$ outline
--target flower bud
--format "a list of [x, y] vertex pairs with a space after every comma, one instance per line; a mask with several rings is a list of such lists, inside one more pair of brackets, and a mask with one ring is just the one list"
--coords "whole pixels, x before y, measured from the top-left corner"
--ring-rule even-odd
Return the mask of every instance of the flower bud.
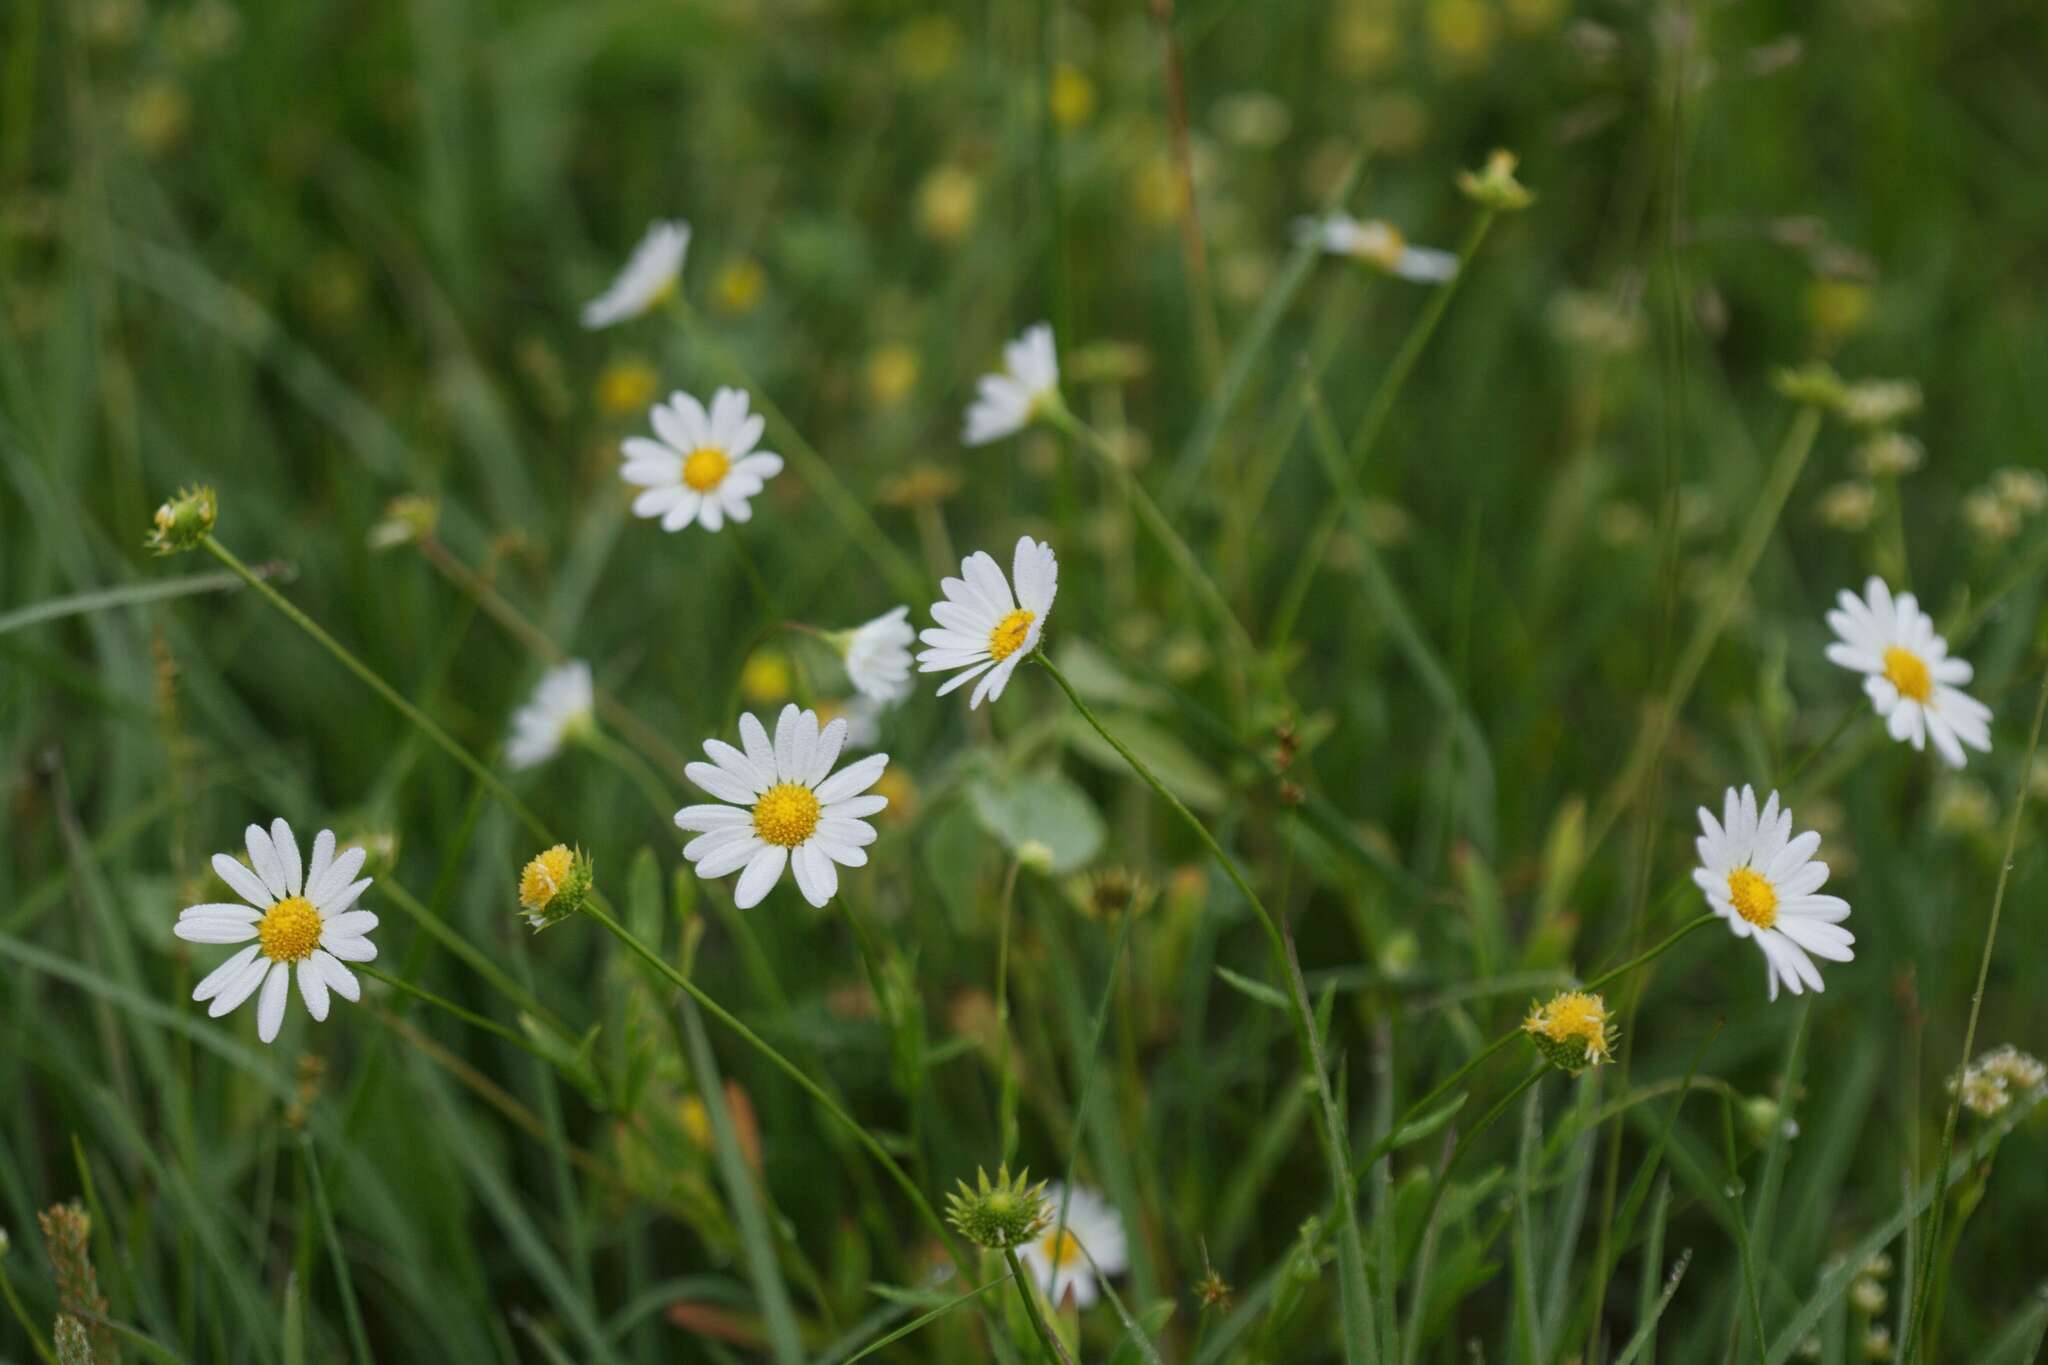
[[1475, 202], [1495, 212], [1513, 212], [1525, 209], [1533, 202], [1535, 195], [1519, 182], [1515, 175], [1518, 159], [1513, 152], [1503, 149], [1495, 149], [1479, 171], [1460, 171], [1455, 179], [1459, 190]]
[[594, 876], [591, 860], [581, 850], [571, 851], [566, 845], [558, 844], [537, 855], [526, 864], [519, 879], [518, 898], [526, 919], [536, 933], [585, 908], [593, 891]]
[[1027, 1170], [1012, 1178], [1004, 1165], [992, 1184], [984, 1169], [977, 1169], [978, 1186], [970, 1186], [962, 1179], [957, 1192], [948, 1195], [948, 1220], [972, 1243], [986, 1249], [1006, 1251], [1030, 1241], [1047, 1223], [1052, 1213], [1044, 1196], [1045, 1182], [1030, 1183]]
[[156, 510], [151, 531], [145, 541], [146, 548], [159, 556], [191, 551], [210, 535], [217, 519], [217, 497], [211, 486], [201, 485], [183, 489]]
[[1605, 1004], [1600, 995], [1574, 991], [1559, 993], [1546, 1003], [1533, 1006], [1522, 1027], [1543, 1057], [1555, 1067], [1575, 1076], [1589, 1067], [1612, 1060], [1615, 1036]]

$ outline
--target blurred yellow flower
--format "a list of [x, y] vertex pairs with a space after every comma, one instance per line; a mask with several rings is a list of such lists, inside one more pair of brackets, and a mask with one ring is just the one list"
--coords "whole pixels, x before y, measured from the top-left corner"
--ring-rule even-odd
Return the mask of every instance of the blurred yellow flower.
[[1567, 10], [1567, 0], [1505, 0], [1504, 6], [1509, 23], [1516, 32], [1525, 36], [1534, 36], [1547, 33], [1557, 27]]
[[1499, 39], [1500, 21], [1498, 14], [1483, 0], [1431, 0], [1424, 14], [1425, 26], [1432, 55], [1439, 66], [1452, 74], [1469, 74], [1483, 68], [1490, 60]]
[[920, 365], [918, 354], [912, 347], [900, 342], [884, 343], [869, 354], [864, 371], [865, 388], [870, 401], [875, 407], [890, 408], [902, 403], [914, 390], [919, 377]]
[[1407, 92], [1394, 91], [1383, 95], [1372, 102], [1367, 114], [1367, 134], [1376, 150], [1394, 156], [1411, 154], [1421, 146], [1429, 131], [1428, 109], [1421, 99]]
[[626, 356], [607, 364], [598, 376], [595, 390], [597, 407], [608, 416], [636, 415], [646, 409], [653, 401], [658, 389], [659, 378], [652, 365], [639, 356]]
[[1868, 320], [1872, 307], [1871, 290], [1867, 284], [1854, 280], [1822, 277], [1808, 283], [1804, 301], [1805, 314], [1823, 346], [1830, 346], [1862, 330]]
[[936, 168], [925, 177], [917, 192], [917, 213], [920, 232], [937, 242], [950, 243], [964, 236], [974, 223], [978, 206], [979, 182], [972, 173], [956, 165], [946, 164]]
[[131, 141], [145, 154], [156, 155], [168, 151], [182, 140], [190, 121], [190, 101], [183, 89], [174, 83], [159, 80], [144, 85], [129, 100], [125, 113], [125, 126]]
[[793, 676], [788, 657], [777, 650], [761, 650], [750, 656], [743, 667], [739, 683], [742, 697], [751, 704], [768, 704], [783, 700], [791, 695]]
[[742, 256], [729, 261], [719, 270], [712, 283], [712, 301], [717, 310], [728, 316], [741, 316], [751, 311], [758, 303], [765, 289], [766, 277], [764, 268], [752, 257]]
[[1329, 51], [1331, 65], [1339, 74], [1354, 78], [1371, 77], [1388, 69], [1399, 57], [1402, 46], [1401, 31], [1391, 15], [1375, 12], [1363, 4], [1350, 4], [1338, 10], [1332, 20]]
[[1071, 64], [1061, 63], [1054, 69], [1047, 96], [1052, 117], [1059, 126], [1066, 129], [1078, 128], [1089, 121], [1096, 108], [1095, 86], [1085, 73]]
[[907, 23], [895, 34], [893, 46], [897, 68], [908, 79], [918, 82], [931, 82], [944, 75], [956, 65], [963, 45], [961, 31], [951, 18], [943, 14], [932, 14]]

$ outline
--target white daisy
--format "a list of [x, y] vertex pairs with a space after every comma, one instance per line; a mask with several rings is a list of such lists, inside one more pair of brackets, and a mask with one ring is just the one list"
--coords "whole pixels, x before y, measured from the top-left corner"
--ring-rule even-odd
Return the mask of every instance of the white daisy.
[[900, 605], [883, 615], [836, 637], [849, 680], [863, 696], [881, 704], [900, 702], [913, 688], [910, 680], [911, 656], [909, 648], [916, 633], [907, 620], [908, 607]]
[[1048, 405], [1058, 401], [1058, 365], [1052, 328], [1044, 322], [1028, 327], [1020, 337], [1004, 345], [1004, 372], [983, 375], [978, 382], [978, 395], [967, 411], [963, 440], [970, 446], [983, 445], [1009, 436], [1029, 425]]
[[873, 754], [832, 773], [849, 728], [843, 719], [820, 728], [816, 713], [791, 704], [780, 713], [773, 742], [753, 714], [742, 715], [739, 725], [744, 751], [713, 738], [703, 745], [710, 762], [691, 762], [685, 770], [690, 781], [725, 804], [692, 805], [675, 813], [678, 827], [700, 834], [683, 848], [701, 878], [715, 879], [740, 870], [733, 900], [743, 910], [761, 902], [788, 864], [804, 897], [814, 906], [824, 908], [838, 888], [837, 864], [861, 867], [877, 834], [866, 818], [886, 808], [887, 797], [866, 794], [881, 776], [888, 762], [887, 754]]
[[588, 663], [575, 659], [544, 674], [531, 699], [514, 713], [505, 755], [508, 766], [516, 771], [532, 768], [552, 758], [565, 742], [593, 728], [594, 700], [592, 676]]
[[367, 856], [361, 847], [337, 851], [334, 833], [323, 829], [315, 839], [310, 864], [302, 866], [299, 847], [287, 821], [275, 819], [267, 833], [254, 823], [246, 829], [247, 865], [222, 852], [211, 859], [216, 872], [245, 902], [206, 903], [183, 909], [173, 931], [178, 937], [194, 943], [227, 944], [256, 940], [209, 973], [192, 992], [194, 1001], [211, 1001], [208, 1014], [216, 1018], [233, 1010], [261, 987], [258, 1009], [258, 1036], [267, 1044], [278, 1036], [295, 963], [299, 992], [314, 1020], [326, 1019], [331, 991], [353, 1002], [361, 997], [359, 981], [342, 963], [373, 961], [377, 951], [366, 935], [379, 924], [375, 913], [351, 908], [373, 879], [355, 879]]
[[1864, 688], [1894, 739], [1910, 741], [1916, 750], [1923, 749], [1928, 735], [1951, 768], [1965, 767], [1964, 743], [1983, 752], [1989, 752], [1991, 709], [1958, 689], [1974, 676], [1969, 661], [1948, 657], [1948, 646], [1910, 591], [1894, 597], [1881, 578], [1869, 578], [1862, 599], [1845, 589], [1838, 596], [1840, 607], [1827, 613], [1826, 621], [1839, 639], [1826, 648], [1826, 657], [1835, 664], [1865, 674]]
[[1318, 243], [1325, 252], [1362, 261], [1397, 277], [1417, 283], [1441, 283], [1455, 277], [1460, 263], [1456, 254], [1436, 248], [1410, 246], [1399, 231], [1382, 220], [1359, 221], [1339, 212], [1320, 219], [1306, 218], [1296, 221], [1297, 237]]
[[766, 426], [761, 414], [750, 414], [746, 393], [722, 387], [714, 393], [709, 414], [696, 398], [679, 391], [651, 410], [650, 419], [658, 438], [630, 437], [623, 442], [625, 461], [620, 471], [626, 482], [646, 488], [631, 504], [635, 516], [660, 519], [664, 531], [679, 531], [694, 521], [708, 531], [717, 532], [727, 520], [745, 523], [751, 516], [749, 500], [761, 491], [766, 480], [780, 473], [785, 463], [777, 453], [754, 450]]
[[941, 585], [946, 601], [935, 603], [930, 611], [938, 626], [921, 632], [920, 638], [928, 647], [918, 654], [920, 672], [961, 670], [937, 690], [940, 696], [983, 674], [970, 697], [970, 709], [978, 707], [982, 700], [999, 698], [1015, 668], [1037, 648], [1057, 589], [1057, 561], [1049, 545], [1026, 536], [1018, 540], [1012, 560], [1016, 597], [995, 560], [980, 550], [963, 560], [961, 578], [944, 578]]
[[668, 298], [675, 290], [690, 240], [690, 224], [679, 221], [657, 221], [652, 224], [627, 263], [604, 292], [584, 305], [581, 321], [586, 329], [599, 329], [640, 316]]
[[[1057, 1309], [1070, 1290], [1076, 1307], [1086, 1309], [1098, 1298], [1096, 1275], [1112, 1276], [1124, 1272], [1128, 1262], [1126, 1233], [1119, 1215], [1098, 1192], [1077, 1185], [1068, 1198], [1059, 1182], [1051, 1184], [1044, 1194], [1051, 1216], [1039, 1236], [1016, 1249], [1019, 1260], [1029, 1268], [1048, 1301]], [[1066, 1204], [1065, 1226], [1059, 1226], [1063, 1197]]]
[[1840, 924], [1851, 912], [1847, 902], [1836, 896], [1815, 894], [1828, 878], [1827, 864], [1812, 859], [1821, 837], [1812, 830], [1793, 837], [1792, 813], [1780, 810], [1778, 793], [1772, 791], [1760, 814], [1752, 787], [1746, 786], [1739, 793], [1731, 787], [1725, 794], [1723, 819], [1718, 823], [1705, 807], [1698, 812], [1703, 832], [1696, 844], [1702, 865], [1692, 874], [1714, 910], [1739, 938], [1752, 938], [1766, 958], [1770, 999], [1776, 1000], [1780, 981], [1794, 994], [1825, 989], [1812, 956], [1843, 962], [1852, 960], [1854, 936]]

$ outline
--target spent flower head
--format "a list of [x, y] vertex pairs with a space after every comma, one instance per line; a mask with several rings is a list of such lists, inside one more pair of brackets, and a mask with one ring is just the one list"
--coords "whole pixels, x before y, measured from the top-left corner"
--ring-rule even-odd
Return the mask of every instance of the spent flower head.
[[2048, 1077], [2048, 1068], [2038, 1059], [2007, 1043], [1978, 1058], [1976, 1068], [1998, 1078], [2014, 1091], [2026, 1091], [2041, 1086]]
[[366, 534], [366, 543], [371, 550], [382, 551], [430, 539], [438, 528], [439, 502], [431, 496], [409, 494], [396, 497], [387, 504], [383, 516]]
[[1852, 425], [1874, 429], [1890, 427], [1919, 409], [1922, 403], [1921, 390], [1917, 382], [1908, 379], [1855, 381], [1845, 388], [1837, 404], [1839, 415]]
[[948, 1220], [970, 1241], [981, 1248], [1006, 1251], [1029, 1243], [1049, 1222], [1053, 1213], [1045, 1198], [1046, 1182], [1030, 1183], [1027, 1169], [1013, 1178], [1003, 1165], [992, 1183], [985, 1170], [978, 1168], [976, 1187], [959, 1180], [959, 1189], [947, 1197]]
[[528, 923], [537, 932], [563, 920], [581, 910], [589, 903], [594, 881], [594, 869], [590, 858], [581, 849], [573, 850], [562, 844], [557, 844], [533, 857], [522, 869], [517, 890], [519, 905]]
[[217, 518], [217, 496], [212, 486], [198, 485], [181, 489], [154, 512], [152, 528], [145, 541], [145, 547], [155, 554], [162, 556], [185, 552], [196, 548], [210, 535]]
[[1516, 177], [1518, 158], [1514, 152], [1496, 148], [1478, 171], [1460, 171], [1456, 178], [1457, 187], [1468, 198], [1494, 212], [1514, 212], [1528, 208], [1536, 197]]
[[1917, 471], [1925, 462], [1925, 448], [1919, 440], [1907, 434], [1888, 429], [1876, 432], [1861, 443], [1855, 453], [1856, 464], [1865, 474], [1873, 478], [1895, 478]]
[[1616, 1033], [1601, 995], [1577, 991], [1564, 991], [1544, 1003], [1534, 1003], [1522, 1027], [1547, 1062], [1573, 1075], [1612, 1059]]
[[1773, 386], [1782, 397], [1799, 404], [1833, 411], [1840, 410], [1847, 389], [1840, 376], [1826, 362], [1813, 362], [1803, 366], [1782, 368], [1773, 375]]

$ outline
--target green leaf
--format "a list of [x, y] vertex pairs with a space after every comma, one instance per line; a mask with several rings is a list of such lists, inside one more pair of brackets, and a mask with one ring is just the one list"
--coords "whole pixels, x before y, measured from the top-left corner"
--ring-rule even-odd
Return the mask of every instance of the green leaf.
[[[1166, 788], [1191, 808], [1210, 811], [1220, 810], [1228, 802], [1229, 790], [1224, 781], [1174, 734], [1131, 712], [1119, 711], [1103, 714], [1102, 721], [1153, 773]], [[1066, 716], [1061, 724], [1063, 735], [1083, 757], [1112, 772], [1125, 775], [1129, 770], [1122, 757], [1079, 716]]]
[[1214, 970], [1226, 983], [1250, 998], [1284, 1013], [1289, 1007], [1286, 998], [1279, 990], [1218, 965]]
[[1058, 875], [1075, 871], [1092, 859], [1101, 847], [1105, 833], [1103, 820], [1085, 793], [1072, 781], [1057, 773], [978, 777], [967, 786], [972, 809], [986, 830], [1014, 854], [1035, 843], [1051, 851], [1050, 870]]

